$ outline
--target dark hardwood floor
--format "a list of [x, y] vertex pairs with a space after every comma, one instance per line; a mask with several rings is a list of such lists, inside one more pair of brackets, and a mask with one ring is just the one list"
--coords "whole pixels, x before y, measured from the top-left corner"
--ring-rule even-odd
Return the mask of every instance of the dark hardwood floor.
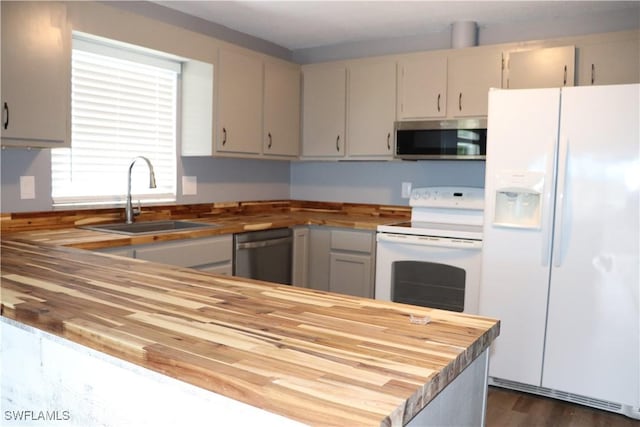
[[494, 387], [489, 387], [486, 422], [486, 427], [527, 427], [532, 426], [559, 427], [640, 427], [640, 421], [617, 414], [550, 398]]

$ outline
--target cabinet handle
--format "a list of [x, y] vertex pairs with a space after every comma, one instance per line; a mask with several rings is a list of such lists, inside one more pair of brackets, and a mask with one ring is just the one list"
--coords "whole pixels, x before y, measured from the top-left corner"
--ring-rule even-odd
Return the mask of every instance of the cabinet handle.
[[390, 139], [390, 133], [388, 133], [387, 138], [387, 146], [388, 150], [391, 150]]
[[591, 64], [591, 84], [593, 85], [595, 81], [595, 64]]
[[460, 92], [459, 95], [459, 111], [462, 111], [462, 103], [461, 105], [462, 99], [462, 92]]
[[563, 85], [566, 86], [567, 82], [567, 67], [565, 64], [564, 69], [564, 74]]
[[226, 128], [223, 127], [223, 138], [222, 145], [224, 146], [226, 144], [227, 140], [227, 133]]
[[268, 149], [271, 149], [272, 145], [272, 136], [270, 132], [268, 134], [268, 141], [269, 139], [268, 145]]
[[440, 112], [440, 104], [441, 94], [438, 94], [437, 101], [437, 111]]
[[340, 150], [339, 142], [340, 140], [340, 135], [338, 135], [336, 139], [336, 148], [339, 153]]
[[8, 128], [9, 120], [9, 110], [7, 102], [4, 102], [4, 106], [3, 107], [5, 115], [5, 120], [3, 126], [5, 130]]

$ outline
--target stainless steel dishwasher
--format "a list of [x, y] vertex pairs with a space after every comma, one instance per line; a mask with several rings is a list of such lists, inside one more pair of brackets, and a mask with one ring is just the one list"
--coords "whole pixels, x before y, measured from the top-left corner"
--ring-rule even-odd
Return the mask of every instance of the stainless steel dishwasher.
[[291, 284], [292, 272], [292, 252], [293, 232], [289, 227], [269, 230], [234, 234], [234, 254], [233, 275], [243, 277], [285, 284]]

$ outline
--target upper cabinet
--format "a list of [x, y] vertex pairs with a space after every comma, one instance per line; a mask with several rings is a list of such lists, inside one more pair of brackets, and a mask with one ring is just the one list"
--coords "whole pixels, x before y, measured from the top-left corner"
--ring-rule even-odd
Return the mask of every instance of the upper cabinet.
[[264, 71], [264, 121], [262, 150], [265, 155], [274, 156], [297, 157], [299, 153], [300, 115], [300, 72], [299, 67], [292, 64], [272, 61], [266, 61]]
[[447, 59], [446, 52], [438, 52], [404, 56], [398, 63], [398, 81], [397, 114], [399, 120], [407, 120], [444, 117], [446, 113], [447, 91]]
[[578, 45], [578, 85], [596, 85], [640, 83], [640, 44], [639, 31], [638, 32], [624, 33], [622, 37], [602, 37], [597, 40]]
[[[295, 64], [246, 52], [226, 49], [219, 50], [218, 65], [192, 60], [183, 63], [182, 74], [182, 156], [214, 156], [258, 158], [262, 156], [272, 158], [296, 158], [299, 153], [300, 113], [300, 67]], [[215, 101], [215, 91], [213, 87], [217, 87], [217, 105]]]
[[575, 46], [563, 46], [521, 51], [509, 52], [507, 63], [507, 83], [505, 87], [512, 89], [538, 88], [553, 87], [573, 86], [575, 81]]
[[502, 83], [502, 49], [496, 49], [490, 50], [486, 49], [478, 50], [473, 49], [473, 53], [467, 50], [460, 53], [453, 51], [448, 61], [448, 87], [447, 116], [452, 117], [486, 116], [488, 112], [488, 93], [490, 88], [500, 88]]
[[302, 140], [302, 157], [333, 158], [345, 156], [346, 96], [346, 68], [341, 65], [323, 65], [317, 65], [303, 66], [303, 102], [302, 121], [303, 125]]
[[394, 142], [394, 123], [396, 115], [396, 61], [386, 60], [388, 61], [364, 62], [355, 62], [349, 65], [347, 141], [347, 154], [349, 158], [392, 158]]
[[263, 93], [262, 62], [259, 56], [229, 49], [220, 49], [219, 53], [218, 82], [218, 112], [217, 149], [219, 154], [229, 153], [260, 154], [262, 145], [262, 99]]
[[64, 147], [70, 145], [70, 94], [71, 72], [71, 32], [66, 17], [66, 5], [58, 2], [1, 2], [1, 86], [2, 106], [1, 141], [3, 146], [36, 147]]

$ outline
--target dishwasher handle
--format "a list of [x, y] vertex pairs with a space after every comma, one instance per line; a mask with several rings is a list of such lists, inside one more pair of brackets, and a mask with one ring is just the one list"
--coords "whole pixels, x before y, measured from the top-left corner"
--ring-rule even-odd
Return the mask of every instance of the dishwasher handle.
[[282, 238], [272, 239], [250, 242], [236, 242], [236, 250], [247, 249], [253, 249], [258, 248], [275, 246], [288, 243], [292, 243], [293, 240], [292, 237], [286, 237]]

